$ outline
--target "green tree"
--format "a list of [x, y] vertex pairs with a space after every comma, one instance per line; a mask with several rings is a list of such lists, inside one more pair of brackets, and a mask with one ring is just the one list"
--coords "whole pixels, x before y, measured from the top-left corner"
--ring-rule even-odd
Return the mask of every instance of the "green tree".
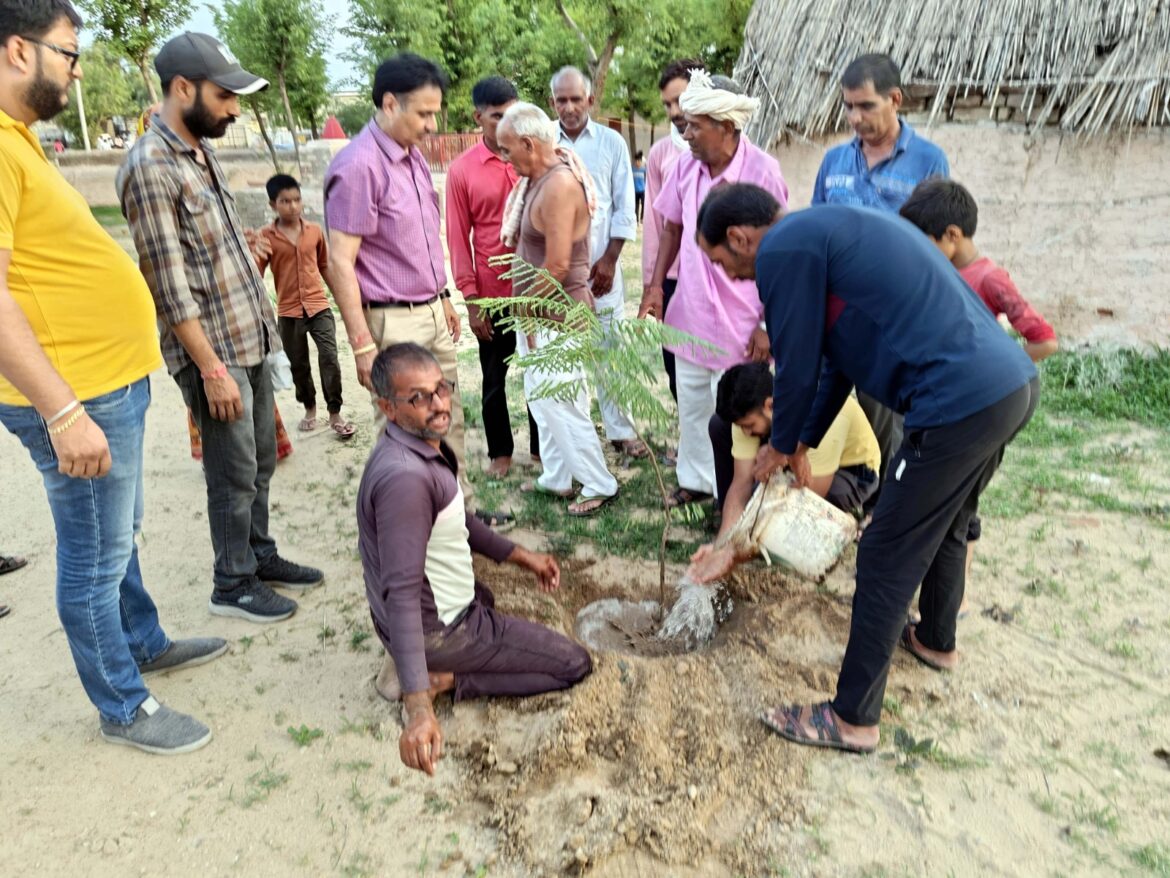
[[[84, 99], [87, 126], [91, 142], [95, 141], [107, 123], [115, 116], [123, 116], [133, 119], [141, 112], [141, 103], [136, 99], [134, 86], [139, 83], [137, 75], [127, 70], [120, 54], [104, 41], [97, 41], [83, 53], [82, 63], [85, 76], [80, 80]], [[79, 110], [76, 101], [72, 100], [59, 118], [59, 125], [77, 138], [82, 137]]]
[[300, 167], [299, 143], [296, 134], [297, 127], [290, 93], [299, 86], [305, 90], [297, 93], [297, 101], [302, 110], [311, 109], [310, 119], [315, 119], [325, 99], [325, 73], [323, 53], [333, 21], [325, 15], [318, 0], [227, 0], [221, 10], [213, 10], [217, 27], [223, 39], [246, 67], [274, 82], [286, 122], [292, 136], [296, 164]]
[[345, 133], [351, 138], [357, 135], [365, 124], [370, 120], [373, 110], [371, 102], [366, 99], [336, 105], [332, 111]]
[[139, 71], [152, 104], [160, 99], [151, 66], [152, 54], [165, 37], [177, 30], [189, 17], [193, 7], [193, 0], [82, 0], [82, 7], [90, 16], [97, 36], [106, 41]]

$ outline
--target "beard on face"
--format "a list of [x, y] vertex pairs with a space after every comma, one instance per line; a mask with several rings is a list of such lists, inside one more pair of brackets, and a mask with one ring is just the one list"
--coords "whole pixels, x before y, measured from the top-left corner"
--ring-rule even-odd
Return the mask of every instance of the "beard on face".
[[68, 101], [68, 84], [63, 86], [55, 82], [46, 75], [41, 60], [40, 49], [38, 46], [37, 63], [34, 78], [25, 91], [24, 102], [35, 115], [38, 120], [45, 121], [50, 120], [64, 110]]
[[221, 119], [214, 117], [203, 101], [201, 85], [197, 85], [194, 104], [182, 113], [182, 121], [190, 133], [197, 138], [217, 139], [223, 137], [235, 118], [229, 115]]

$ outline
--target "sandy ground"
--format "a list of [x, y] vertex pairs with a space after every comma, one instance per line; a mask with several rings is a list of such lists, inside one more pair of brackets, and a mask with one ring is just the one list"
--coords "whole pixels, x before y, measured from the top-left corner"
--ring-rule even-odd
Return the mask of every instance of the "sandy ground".
[[[381, 655], [365, 607], [352, 505], [371, 438], [371, 410], [346, 367], [347, 408], [361, 432], [347, 445], [322, 432], [292, 436], [297, 451], [279, 467], [272, 488], [272, 531], [289, 558], [322, 566], [328, 578], [289, 622], [263, 627], [208, 615], [211, 556], [200, 467], [189, 458], [181, 397], [165, 373], [153, 376], [154, 403], [148, 417], [142, 567], [170, 635], [218, 634], [230, 639], [231, 653], [211, 665], [151, 681], [156, 698], [208, 721], [216, 739], [198, 754], [168, 760], [106, 745], [76, 677], [54, 607], [54, 536], [40, 481], [15, 439], [0, 434], [0, 549], [29, 556], [29, 568], [0, 579], [0, 599], [15, 609], [0, 625], [0, 796], [6, 816], [0, 873], [15, 875], [560, 875], [639, 876], [1140, 874], [1170, 871], [1170, 761], [1170, 660], [1169, 565], [1164, 518], [1099, 511], [1084, 500], [1052, 493], [1027, 518], [987, 518], [971, 587], [974, 612], [960, 627], [961, 670], [937, 675], [899, 654], [893, 661], [879, 754], [864, 759], [794, 748], [766, 732], [754, 717], [769, 704], [830, 696], [848, 631], [853, 552], [818, 586], [754, 565], [732, 583], [738, 610], [704, 653], [658, 658], [600, 653], [592, 676], [570, 693], [439, 707], [450, 753], [434, 779], [410, 773], [398, 762], [396, 714], [371, 691]], [[583, 544], [565, 562], [564, 588], [548, 597], [505, 569], [481, 566], [504, 608], [570, 631], [577, 610], [599, 597], [655, 598], [656, 564], [613, 558]], [[1170, 488], [1170, 445], [1159, 435], [1136, 429], [1123, 435], [1131, 476], [1156, 500]], [[279, 396], [286, 424], [299, 418], [291, 391]], [[515, 539], [542, 548], [549, 535], [517, 530]], [[1021, 458], [1010, 455], [1000, 478], [1011, 480]], [[474, 391], [479, 370], [471, 364], [460, 380]], [[474, 465], [482, 465], [480, 437], [471, 434]]]

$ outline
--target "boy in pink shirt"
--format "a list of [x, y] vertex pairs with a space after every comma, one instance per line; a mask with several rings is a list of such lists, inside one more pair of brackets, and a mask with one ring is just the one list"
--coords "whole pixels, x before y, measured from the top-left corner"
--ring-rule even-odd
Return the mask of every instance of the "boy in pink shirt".
[[[964, 186], [948, 178], [933, 177], [918, 184], [900, 210], [900, 214], [929, 236], [997, 319], [1003, 315], [1024, 340], [1024, 350], [1035, 363], [1057, 352], [1058, 344], [1053, 328], [1021, 295], [1007, 271], [980, 253], [973, 240], [977, 225], [978, 213], [975, 199]], [[968, 544], [966, 568], [968, 583], [975, 544], [981, 536], [981, 520], [976, 514], [970, 521], [967, 538]], [[967, 600], [965, 596], [960, 611], [960, 619], [967, 611]]]
[[920, 183], [900, 209], [900, 214], [928, 235], [953, 264], [971, 288], [998, 319], [1003, 314], [1012, 327], [1025, 341], [1024, 349], [1035, 363], [1055, 353], [1059, 346], [1053, 328], [1022, 296], [1008, 273], [989, 258], [981, 255], [973, 240], [978, 220], [977, 206], [968, 189], [953, 180], [935, 177]]

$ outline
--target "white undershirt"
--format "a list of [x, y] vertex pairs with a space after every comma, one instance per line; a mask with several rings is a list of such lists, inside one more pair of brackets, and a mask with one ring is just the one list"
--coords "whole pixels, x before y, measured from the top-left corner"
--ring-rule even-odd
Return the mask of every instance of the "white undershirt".
[[433, 593], [438, 616], [445, 625], [451, 623], [474, 599], [474, 578], [462, 487], [458, 486], [453, 499], [436, 517], [426, 548], [425, 573]]

